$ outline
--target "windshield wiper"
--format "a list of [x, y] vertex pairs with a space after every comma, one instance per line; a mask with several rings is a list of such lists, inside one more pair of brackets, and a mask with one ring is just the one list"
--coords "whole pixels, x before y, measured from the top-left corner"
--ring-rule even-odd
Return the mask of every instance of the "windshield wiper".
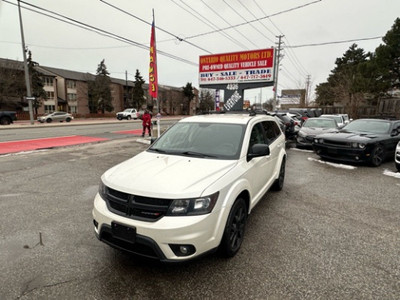
[[167, 151], [157, 148], [151, 148], [148, 150], [153, 151], [160, 153], [167, 153]]
[[185, 152], [176, 153], [178, 154], [190, 156], [199, 157], [205, 157], [216, 158], [217, 156], [212, 155], [198, 152], [192, 151], [183, 151]]

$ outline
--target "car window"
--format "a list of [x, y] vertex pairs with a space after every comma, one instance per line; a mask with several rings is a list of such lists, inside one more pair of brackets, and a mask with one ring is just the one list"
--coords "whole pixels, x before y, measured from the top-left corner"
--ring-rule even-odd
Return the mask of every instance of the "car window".
[[279, 128], [276, 123], [277, 122], [269, 121], [268, 121], [261, 122], [265, 132], [265, 141], [267, 144], [271, 144], [281, 133], [280, 129]]
[[251, 149], [253, 145], [258, 144], [265, 144], [264, 134], [263, 129], [263, 127], [261, 123], [258, 123], [254, 125], [251, 132], [249, 144], [249, 153], [251, 153]]

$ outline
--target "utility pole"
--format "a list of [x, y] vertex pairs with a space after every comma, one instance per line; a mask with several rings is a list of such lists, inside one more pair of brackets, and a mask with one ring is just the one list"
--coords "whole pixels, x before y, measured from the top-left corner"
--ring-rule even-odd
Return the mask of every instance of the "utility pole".
[[127, 77], [128, 79], [127, 69], [125, 72], [125, 94], [124, 109], [128, 107], [127, 102], [128, 104], [128, 81]]
[[20, 1], [18, 0], [19, 19], [20, 23], [21, 38], [22, 42], [22, 46], [24, 62], [24, 67], [25, 79], [26, 85], [27, 95], [26, 99], [28, 100], [29, 110], [30, 120], [30, 124], [33, 125], [34, 124], [33, 115], [32, 101], [33, 99], [31, 92], [31, 88], [30, 83], [28, 65], [27, 66], [26, 50], [24, 36], [21, 11], [20, 5]]
[[306, 80], [306, 88], [305, 101], [305, 105], [308, 106], [309, 104], [309, 92], [311, 75], [307, 75]]
[[282, 37], [283, 39], [284, 35], [279, 35], [278, 37], [277, 35], [278, 41], [278, 47], [276, 52], [275, 50], [275, 67], [274, 78], [275, 76], [274, 83], [274, 94], [272, 106], [274, 112], [276, 110], [277, 98], [278, 80], [279, 68], [281, 55], [280, 54], [282, 42]]

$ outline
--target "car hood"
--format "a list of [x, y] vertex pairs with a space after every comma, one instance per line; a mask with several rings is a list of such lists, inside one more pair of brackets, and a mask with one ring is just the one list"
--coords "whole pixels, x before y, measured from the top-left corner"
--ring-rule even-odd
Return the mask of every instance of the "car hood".
[[103, 174], [102, 179], [105, 185], [117, 190], [132, 194], [158, 198], [172, 198], [195, 197], [200, 196], [207, 187], [216, 181], [236, 165], [237, 161], [227, 160], [205, 159], [174, 155], [168, 155], [153, 153], [145, 151], [130, 159], [110, 169]]
[[335, 132], [338, 130], [334, 128], [329, 128], [311, 127], [302, 127], [299, 131], [307, 135], [316, 135], [324, 133], [328, 133]]
[[382, 138], [383, 136], [379, 134], [370, 133], [352, 132], [340, 131], [340, 132], [320, 134], [316, 137], [320, 138], [343, 141], [368, 143], [368, 142], [376, 140]]

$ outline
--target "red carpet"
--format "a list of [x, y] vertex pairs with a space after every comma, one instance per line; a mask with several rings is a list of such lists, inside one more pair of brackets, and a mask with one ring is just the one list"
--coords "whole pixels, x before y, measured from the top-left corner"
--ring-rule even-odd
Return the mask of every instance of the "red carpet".
[[34, 150], [73, 145], [95, 142], [109, 140], [105, 138], [99, 138], [83, 136], [68, 136], [66, 137], [60, 137], [39, 139], [18, 141], [4, 142], [0, 142], [0, 154], [12, 153], [26, 151], [30, 151]]

